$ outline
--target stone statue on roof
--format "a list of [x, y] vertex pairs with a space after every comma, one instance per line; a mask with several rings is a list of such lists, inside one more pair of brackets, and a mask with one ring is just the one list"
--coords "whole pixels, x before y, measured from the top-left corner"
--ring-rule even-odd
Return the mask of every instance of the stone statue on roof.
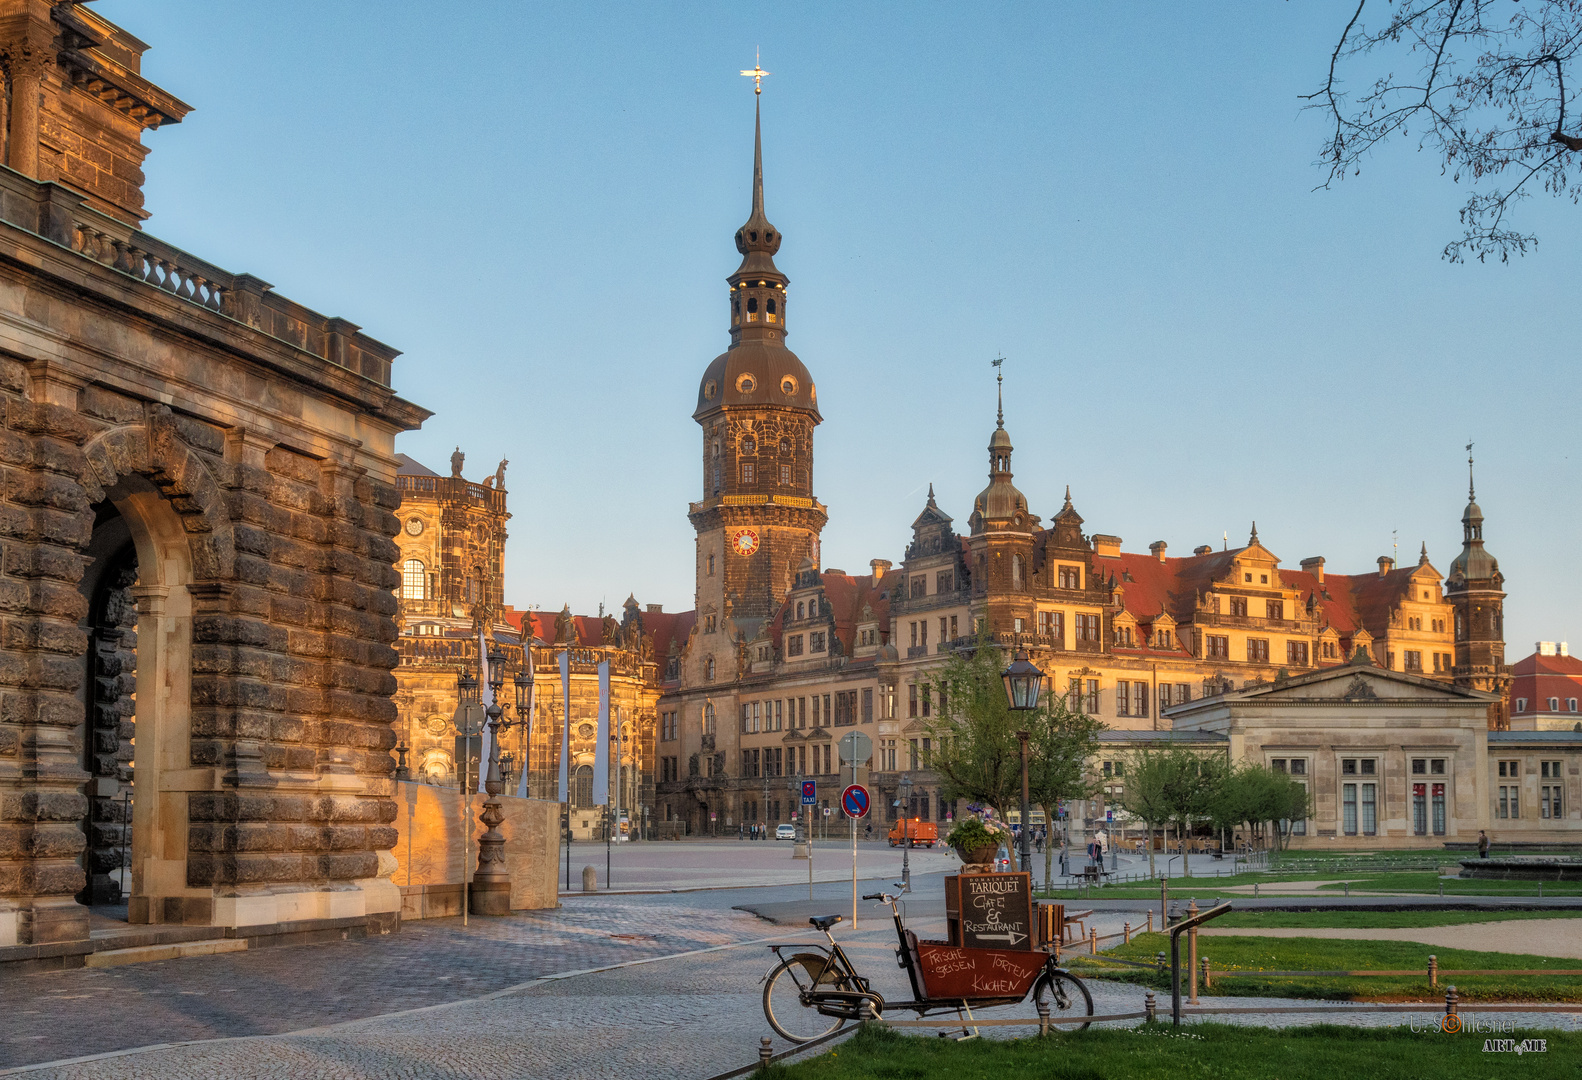
[[572, 644], [573, 622], [568, 603], [563, 608], [561, 612], [557, 614], [555, 622], [555, 634], [556, 642], [562, 644]]
[[460, 451], [458, 445], [451, 456], [451, 476], [457, 478], [461, 478], [465, 457], [464, 453]]
[[613, 616], [606, 614], [601, 621], [601, 644], [609, 646], [618, 646], [622, 643], [619, 623]]
[[495, 488], [502, 491], [505, 490], [505, 475], [508, 464], [508, 459], [503, 458], [499, 464], [494, 479], [494, 484]]

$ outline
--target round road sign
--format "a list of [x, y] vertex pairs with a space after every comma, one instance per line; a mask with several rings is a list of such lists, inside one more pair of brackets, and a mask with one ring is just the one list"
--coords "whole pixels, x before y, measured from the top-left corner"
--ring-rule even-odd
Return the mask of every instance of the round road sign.
[[854, 818], [862, 818], [868, 814], [870, 803], [869, 793], [863, 786], [854, 784], [846, 788], [842, 794], [842, 806], [846, 816]]

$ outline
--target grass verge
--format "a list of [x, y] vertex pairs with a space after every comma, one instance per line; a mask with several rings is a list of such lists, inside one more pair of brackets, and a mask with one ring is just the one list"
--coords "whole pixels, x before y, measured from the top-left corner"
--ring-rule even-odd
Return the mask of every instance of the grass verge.
[[1545, 1051], [1521, 1054], [1486, 1052], [1484, 1034], [1447, 1035], [1434, 1030], [1412, 1033], [1405, 1016], [1399, 1028], [1356, 1028], [1327, 1025], [1279, 1029], [1195, 1023], [1176, 1031], [1166, 1025], [1067, 1033], [1042, 1039], [956, 1041], [900, 1035], [882, 1027], [866, 1028], [829, 1053], [789, 1066], [778, 1065], [755, 1075], [790, 1080], [1208, 1080], [1214, 1078], [1253, 1080], [1421, 1080], [1425, 1077], [1454, 1077], [1466, 1080], [1520, 1075], [1525, 1080], [1574, 1080], [1582, 1034], [1552, 1031], [1499, 1033], [1499, 1039], [1543, 1039]]
[[[1442, 1001], [1446, 986], [1455, 984], [1462, 1001], [1582, 1001], [1582, 976], [1516, 975], [1441, 976], [1437, 988], [1429, 985], [1426, 972], [1429, 954], [1436, 955], [1440, 969], [1582, 969], [1578, 960], [1517, 954], [1452, 949], [1411, 942], [1250, 936], [1199, 939], [1199, 956], [1210, 959], [1212, 971], [1256, 971], [1422, 970], [1422, 976], [1364, 976], [1260, 977], [1256, 975], [1213, 979], [1214, 995], [1362, 1001]], [[1094, 975], [1168, 991], [1169, 973], [1104, 964], [1070, 955], [1067, 966], [1085, 977]], [[1144, 962], [1169, 949], [1169, 935], [1144, 933], [1106, 954]], [[1186, 943], [1182, 942], [1182, 964], [1186, 963]]]
[[1349, 928], [1416, 928], [1537, 919], [1582, 918], [1582, 910], [1488, 911], [1449, 911], [1427, 910], [1377, 911], [1338, 910], [1315, 912], [1262, 911], [1231, 912], [1212, 921], [1213, 928]]

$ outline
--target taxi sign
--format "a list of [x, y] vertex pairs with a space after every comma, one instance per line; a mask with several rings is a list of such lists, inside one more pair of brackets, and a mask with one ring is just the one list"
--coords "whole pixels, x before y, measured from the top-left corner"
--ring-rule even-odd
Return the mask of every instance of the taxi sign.
[[843, 810], [848, 817], [855, 818], [865, 817], [868, 813], [870, 805], [869, 793], [863, 786], [854, 784], [849, 786], [843, 791], [841, 799]]
[[814, 780], [805, 780], [801, 782], [801, 805], [810, 806], [817, 804], [817, 782]]

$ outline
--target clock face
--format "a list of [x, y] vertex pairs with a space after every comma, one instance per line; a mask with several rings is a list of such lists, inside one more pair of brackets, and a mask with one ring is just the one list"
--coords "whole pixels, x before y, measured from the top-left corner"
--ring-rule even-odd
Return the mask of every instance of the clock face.
[[749, 556], [756, 552], [759, 546], [759, 537], [754, 529], [740, 529], [733, 536], [731, 543], [732, 548], [738, 555]]
[[408, 534], [414, 536], [420, 535], [423, 530], [424, 526], [422, 521], [413, 517], [407, 521], [405, 527]]

